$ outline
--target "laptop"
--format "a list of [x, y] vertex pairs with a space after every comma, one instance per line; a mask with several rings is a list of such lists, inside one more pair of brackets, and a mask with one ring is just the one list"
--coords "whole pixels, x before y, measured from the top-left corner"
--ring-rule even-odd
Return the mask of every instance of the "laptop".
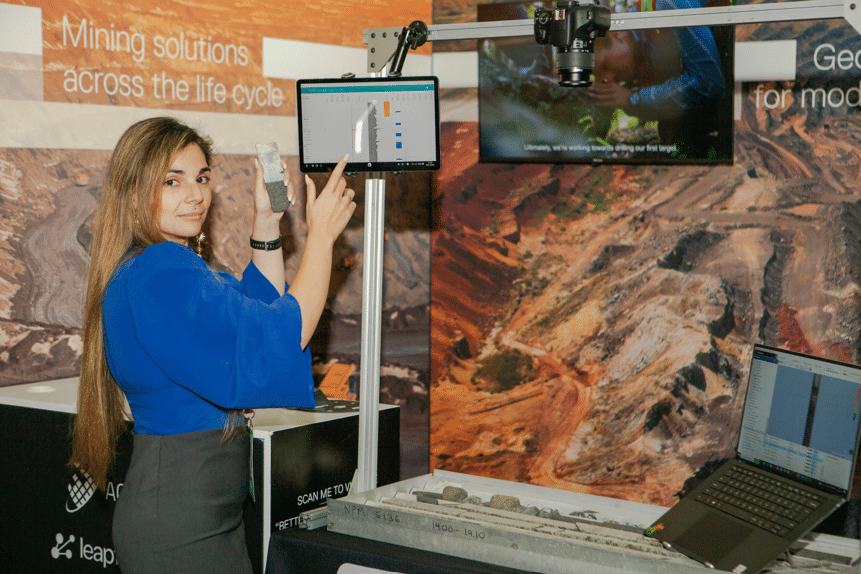
[[848, 499], [857, 457], [861, 424], [861, 367], [762, 345], [754, 345], [741, 427], [735, 457], [722, 465], [646, 530], [646, 534], [706, 565], [724, 571], [757, 574]]

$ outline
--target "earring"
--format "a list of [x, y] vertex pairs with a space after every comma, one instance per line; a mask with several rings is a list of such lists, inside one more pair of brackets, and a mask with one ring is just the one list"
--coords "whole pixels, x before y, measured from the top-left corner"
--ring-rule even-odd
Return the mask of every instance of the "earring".
[[203, 242], [206, 238], [205, 234], [202, 230], [196, 238], [197, 247], [196, 252], [199, 256], [202, 256], [203, 248]]

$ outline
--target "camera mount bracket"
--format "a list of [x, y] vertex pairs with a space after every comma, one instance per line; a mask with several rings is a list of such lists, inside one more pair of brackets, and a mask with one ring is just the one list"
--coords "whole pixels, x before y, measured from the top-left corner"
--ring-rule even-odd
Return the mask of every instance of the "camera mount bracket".
[[[707, 8], [676, 9], [663, 11], [620, 13], [612, 14], [610, 32], [641, 29], [747, 24], [770, 22], [845, 18], [861, 34], [861, 0], [798, 0], [773, 3]], [[426, 40], [431, 41], [492, 38], [497, 37], [534, 36], [534, 22], [530, 19], [506, 21], [432, 25], [426, 26]], [[368, 46], [368, 73], [383, 73], [386, 65], [398, 47], [403, 27], [364, 29], [364, 44]]]

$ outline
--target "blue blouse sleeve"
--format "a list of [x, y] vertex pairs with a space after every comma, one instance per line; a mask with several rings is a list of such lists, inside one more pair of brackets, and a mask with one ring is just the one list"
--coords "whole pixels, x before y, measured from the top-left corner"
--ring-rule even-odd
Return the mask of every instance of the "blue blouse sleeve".
[[282, 297], [253, 264], [249, 265], [240, 282], [228, 274], [214, 274], [196, 254], [181, 246], [167, 242], [151, 247], [133, 260], [127, 275], [129, 302], [135, 332], [142, 347], [169, 379], [222, 408], [314, 407], [310, 351], [301, 347], [301, 313], [297, 300], [287, 292]]
[[[272, 303], [280, 297], [279, 293], [264, 275], [259, 270], [251, 260], [243, 273], [241, 280], [237, 281], [231, 274], [222, 272], [217, 274], [220, 279], [227, 284], [232, 286], [247, 296], [261, 301], [265, 303]], [[285, 282], [285, 291], [287, 286]]]

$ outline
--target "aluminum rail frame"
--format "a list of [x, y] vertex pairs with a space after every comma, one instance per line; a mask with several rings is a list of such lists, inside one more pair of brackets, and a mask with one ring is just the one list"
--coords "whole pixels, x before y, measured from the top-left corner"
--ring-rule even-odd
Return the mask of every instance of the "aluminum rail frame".
[[[363, 275], [363, 289], [358, 466], [350, 494], [360, 493], [377, 488], [377, 464], [380, 352], [382, 302], [382, 269], [384, 234], [385, 183], [383, 174], [374, 173], [366, 179], [365, 236]], [[790, 1], [725, 7], [681, 9], [651, 12], [616, 13], [611, 15], [610, 32], [641, 29], [746, 24], [771, 22], [844, 18], [861, 34], [861, 0], [796, 0]], [[496, 22], [428, 25], [428, 41], [492, 38], [493, 37], [534, 36], [533, 20], [513, 20]], [[368, 73], [373, 76], [383, 75], [390, 58], [395, 52], [403, 26], [365, 29], [363, 43], [368, 46]]]
[[[610, 31], [699, 26], [733, 25], [772, 22], [845, 18], [861, 34], [861, 0], [793, 0], [778, 2], [722, 7], [682, 9], [648, 12], [615, 13], [611, 15]], [[534, 36], [534, 24], [531, 19], [457, 24], [428, 25], [428, 41], [475, 39], [498, 37]], [[395, 49], [403, 26], [365, 29], [363, 43], [368, 46], [368, 73], [381, 72]]]

